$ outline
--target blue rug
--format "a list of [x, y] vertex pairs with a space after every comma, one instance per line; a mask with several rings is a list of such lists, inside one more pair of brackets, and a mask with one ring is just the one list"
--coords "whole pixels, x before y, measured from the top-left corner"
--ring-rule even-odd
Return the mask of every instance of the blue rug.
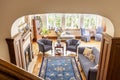
[[45, 79], [46, 80], [81, 80], [81, 78], [77, 65], [75, 60], [74, 57], [44, 57], [42, 65], [40, 71], [39, 76]]

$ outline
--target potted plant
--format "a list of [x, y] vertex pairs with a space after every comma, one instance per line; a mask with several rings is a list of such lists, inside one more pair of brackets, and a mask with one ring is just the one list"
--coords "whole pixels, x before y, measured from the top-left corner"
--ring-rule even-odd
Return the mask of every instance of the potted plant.
[[43, 27], [41, 33], [42, 36], [45, 37], [48, 35], [49, 31], [46, 27]]

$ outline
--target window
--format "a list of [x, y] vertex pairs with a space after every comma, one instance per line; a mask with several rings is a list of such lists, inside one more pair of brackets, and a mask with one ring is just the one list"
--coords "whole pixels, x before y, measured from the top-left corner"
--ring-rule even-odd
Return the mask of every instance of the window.
[[95, 29], [99, 26], [101, 26], [102, 19], [103, 18], [97, 15], [88, 14], [84, 14], [83, 25], [84, 28], [89, 29]]
[[[50, 13], [52, 14], [47, 14], [47, 28], [49, 29], [53, 29], [57, 27], [62, 27], [63, 28], [64, 27], [66, 29], [80, 29], [78, 28], [82, 27], [86, 29], [95, 29], [99, 26], [101, 26], [102, 18], [102, 17], [98, 15], [86, 14], [64, 14]], [[64, 22], [62, 24], [62, 20], [65, 21], [65, 25]]]
[[62, 19], [62, 15], [60, 14], [47, 14], [47, 27], [51, 29], [52, 27], [54, 29], [56, 27], [61, 27]]
[[80, 22], [79, 14], [65, 14], [65, 28], [74, 29], [75, 29], [79, 28]]

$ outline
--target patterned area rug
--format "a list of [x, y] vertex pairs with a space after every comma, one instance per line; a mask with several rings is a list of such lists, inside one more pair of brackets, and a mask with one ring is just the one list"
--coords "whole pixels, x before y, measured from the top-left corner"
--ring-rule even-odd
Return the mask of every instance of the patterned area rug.
[[58, 57], [44, 57], [42, 65], [40, 71], [39, 76], [45, 79], [46, 80], [81, 80], [81, 77], [79, 72], [78, 69], [76, 62], [74, 57], [69, 57], [62, 56]]

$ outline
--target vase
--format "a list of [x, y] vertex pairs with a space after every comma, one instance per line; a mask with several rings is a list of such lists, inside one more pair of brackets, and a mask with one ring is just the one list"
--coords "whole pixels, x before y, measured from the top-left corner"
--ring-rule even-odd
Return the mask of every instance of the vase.
[[60, 46], [61, 46], [61, 39], [59, 39], [61, 38], [57, 39], [57, 45]]

